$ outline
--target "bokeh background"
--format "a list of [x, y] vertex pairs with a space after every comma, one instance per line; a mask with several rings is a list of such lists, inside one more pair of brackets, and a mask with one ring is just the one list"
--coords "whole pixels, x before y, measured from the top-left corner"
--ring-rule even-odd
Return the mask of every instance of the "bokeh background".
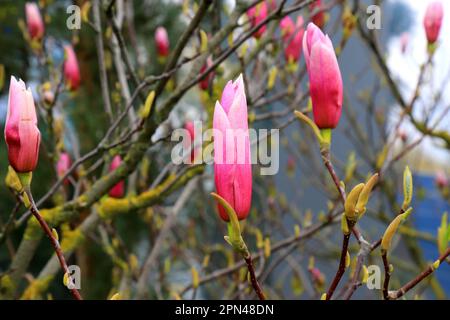
[[[246, 239], [254, 251], [265, 250], [257, 244], [261, 236], [273, 244], [293, 234], [296, 223], [303, 229], [323, 218], [333, 191], [325, 171], [321, 169], [321, 160], [312, 135], [304, 125], [294, 122], [282, 131], [280, 138], [280, 172], [274, 176], [261, 176], [254, 170], [253, 210], [246, 225]], [[450, 152], [435, 139], [425, 138], [421, 144], [388, 171], [390, 193], [375, 196], [371, 203], [373, 208], [360, 223], [368, 239], [375, 240], [381, 235], [393, 215], [393, 203], [401, 202], [401, 174], [406, 163], [413, 169], [415, 185], [414, 210], [407, 225], [421, 235], [405, 241], [401, 238], [396, 239], [391, 263], [395, 266], [395, 277], [391, 283], [391, 287], [398, 287], [416, 275], [421, 268], [437, 258], [436, 235], [443, 213], [450, 210], [449, 199], [442, 196], [435, 183], [435, 175], [440, 171], [450, 176]], [[373, 170], [373, 162], [388, 140], [398, 133], [391, 131], [401, 113], [367, 45], [355, 30], [339, 57], [345, 92], [343, 118], [333, 137], [333, 157], [339, 174], [344, 175], [349, 159], [355, 156], [360, 176], [347, 183], [353, 186]], [[151, 298], [166, 299], [192, 282], [192, 267], [203, 276], [228, 265], [235, 259], [222, 239], [227, 227], [218, 219], [213, 201], [207, 194], [213, 190], [212, 166], [207, 166], [196, 191], [179, 215], [176, 225], [165, 243], [156, 268], [149, 278]], [[73, 42], [81, 69], [82, 87], [75, 93], [63, 92], [55, 117], [64, 119], [64, 146], [71, 155], [83, 155], [97, 145], [108, 127], [108, 120], [102, 104], [94, 31], [83, 23], [81, 30], [73, 31], [65, 27], [67, 6], [73, 1], [48, 1], [45, 12], [47, 49], [57, 67], [65, 58], [60, 44]], [[338, 226], [333, 226], [292, 249], [289, 255], [274, 264], [277, 258], [268, 257], [262, 275], [271, 298], [317, 299], [330, 282], [337, 267], [341, 236]], [[422, 21], [428, 0], [386, 0], [382, 1], [360, 1], [364, 6], [376, 2], [382, 9], [382, 29], [378, 31], [378, 42], [393, 76], [405, 98], [412, 96], [421, 65], [427, 59], [426, 42]], [[156, 27], [163, 26], [167, 29], [172, 48], [189, 21], [183, 13], [183, 0], [128, 0], [123, 3], [133, 17], [132, 23], [125, 22], [125, 38], [139, 76], [160, 74], [164, 65], [157, 59], [153, 37]], [[38, 96], [39, 85], [49, 77], [39, 66], [39, 61], [24, 40], [20, 25], [24, 18], [24, 1], [3, 0], [0, 4], [0, 62], [5, 68], [0, 94], [0, 124], [5, 122], [9, 76], [14, 75], [25, 80]], [[77, 250], [69, 262], [79, 264], [83, 272], [82, 291], [85, 298], [104, 299], [119, 288], [121, 273], [101, 239], [101, 231], [95, 230]], [[449, 105], [450, 47], [450, 1], [443, 1], [446, 13], [432, 68], [427, 73], [414, 112], [421, 120], [436, 117]], [[111, 225], [124, 244], [125, 252], [119, 253], [126, 257], [133, 253], [141, 266], [164, 221], [166, 211], [178, 197], [174, 194], [155, 206], [138, 212], [117, 217]], [[239, 66], [240, 60], [233, 54], [216, 71], [213, 89], [207, 94], [194, 87], [183, 97], [164, 125], [166, 130], [183, 126], [186, 120], [207, 119], [231, 69]], [[231, 281], [240, 281], [237, 274], [184, 293], [184, 298], [251, 298], [225, 289]], [[141, 182], [143, 191], [157, 177], [166, 163], [170, 162], [170, 142], [149, 149], [146, 155], [148, 174]], [[34, 174], [33, 192], [38, 200], [57, 179], [53, 159], [49, 159], [43, 146], [38, 169]], [[450, 295], [450, 266], [445, 262], [436, 274], [438, 282], [430, 286], [428, 281], [413, 293], [421, 298], [433, 299]], [[261, 54], [259, 60], [246, 66], [249, 101], [256, 97], [264, 75], [273, 61], [264, 56], [276, 52], [276, 48]], [[45, 265], [53, 251], [46, 241], [42, 241], [21, 285], [24, 289]], [[22, 238], [25, 225], [14, 230], [0, 249], [0, 273], [8, 270], [10, 259]], [[202, 24], [202, 29], [215, 31], [217, 20], [227, 21], [226, 10], [231, 10], [235, 4], [232, 0], [219, 2]], [[113, 108], [116, 112], [123, 108], [123, 100], [117, 87], [111, 52], [106, 50], [105, 63], [111, 76], [110, 83]], [[339, 46], [341, 7], [335, 6], [329, 11], [329, 21], [324, 29]], [[5, 186], [0, 191], [0, 217], [3, 224], [16, 203], [14, 197]], [[59, 281], [53, 281], [43, 298], [70, 298], [69, 294]], [[291, 114], [253, 123], [254, 128], [272, 128], [280, 126]], [[324, 284], [318, 286], [307, 271], [312, 256], [324, 279]], [[296, 99], [287, 98], [264, 105], [266, 111], [283, 110]], [[361, 299], [379, 299], [381, 292], [361, 287], [353, 297]], [[414, 141], [420, 134], [406, 120], [401, 127], [408, 143]], [[4, 143], [0, 143], [0, 182], [6, 177], [7, 155]], [[289, 87], [289, 79], [277, 81], [274, 91], [281, 91]], [[370, 256], [367, 263], [382, 266], [378, 251]], [[440, 129], [449, 130], [450, 113], [440, 120]], [[307, 89], [307, 76], [298, 83], [299, 95]], [[69, 224], [74, 229], [90, 212], [82, 212], [79, 218]], [[41, 207], [51, 207], [60, 200], [57, 194]], [[351, 256], [356, 257], [359, 248], [354, 241], [350, 249]], [[44, 142], [49, 136], [43, 120], [41, 130]], [[357, 122], [366, 136], [364, 142], [355, 128]], [[94, 172], [95, 180], [106, 170], [101, 166]], [[408, 38], [406, 50], [402, 51], [402, 37]], [[304, 59], [300, 58], [298, 75], [304, 67]], [[196, 51], [193, 44], [186, 52], [187, 56]], [[396, 147], [400, 151], [403, 142], [397, 140]], [[72, 196], [75, 191], [70, 188], [65, 196]], [[438, 104], [429, 103], [439, 95]], [[82, 6], [84, 1], [78, 0], [72, 3]], [[306, 20], [309, 10], [301, 10]], [[255, 39], [249, 39], [249, 46], [255, 45]], [[197, 1], [189, 1], [191, 6], [198, 5]], [[210, 262], [205, 266], [206, 255]], [[228, 45], [224, 42], [219, 50]]]

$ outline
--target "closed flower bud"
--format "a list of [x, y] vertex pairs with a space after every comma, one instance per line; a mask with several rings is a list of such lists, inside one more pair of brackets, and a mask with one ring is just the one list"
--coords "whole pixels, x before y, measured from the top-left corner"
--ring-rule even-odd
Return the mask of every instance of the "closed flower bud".
[[295, 171], [296, 166], [296, 162], [295, 158], [291, 155], [289, 155], [287, 161], [287, 168], [288, 174], [293, 175]]
[[53, 104], [54, 100], [54, 94], [51, 90], [47, 90], [43, 92], [43, 98], [45, 103], [49, 105]]
[[[239, 220], [245, 219], [250, 211], [252, 191], [252, 174], [248, 122], [247, 105], [243, 79], [241, 74], [235, 82], [229, 81], [222, 92], [221, 102], [216, 102], [213, 121], [214, 137], [214, 161], [215, 183], [218, 194], [226, 200], [235, 211]], [[219, 203], [219, 212], [222, 219], [228, 222], [229, 218], [223, 207]]]
[[288, 62], [297, 62], [299, 59], [301, 54], [304, 31], [303, 25], [304, 21], [302, 16], [298, 16], [296, 26], [290, 17], [287, 16], [281, 20], [280, 24], [284, 45], [285, 43], [285, 57]]
[[397, 133], [399, 137], [403, 143], [407, 142], [408, 138], [408, 134], [407, 133], [404, 129], [400, 128]]
[[275, 0], [268, 0], [266, 1], [269, 9], [271, 10], [275, 10], [277, 7], [277, 1]]
[[[125, 182], [122, 180], [112, 187], [109, 192], [109, 196], [113, 198], [121, 198], [124, 196], [125, 192]], [[109, 170], [111, 172], [118, 168], [122, 162], [122, 160], [120, 156], [116, 155], [113, 159], [110, 165]]]
[[400, 47], [402, 54], [405, 54], [408, 47], [409, 41], [409, 34], [405, 32], [406, 33], [402, 33], [402, 35], [400, 37]]
[[[64, 176], [69, 169], [71, 165], [71, 161], [70, 156], [67, 152], [62, 152], [60, 155], [60, 156], [56, 165], [56, 167], [58, 178], [60, 178]], [[68, 184], [70, 180], [66, 179], [64, 180], [64, 184]]]
[[187, 152], [190, 151], [190, 163], [193, 164], [196, 158], [201, 150], [201, 146], [195, 145], [196, 141], [195, 142], [196, 137], [195, 132], [195, 127], [194, 122], [188, 120], [185, 124], [184, 128], [188, 131], [190, 139], [189, 140], [184, 147]]
[[[199, 83], [199, 87], [203, 90], [207, 90], [209, 86], [209, 84], [211, 80], [214, 76], [214, 72], [212, 70], [208, 75], [203, 78]], [[211, 65], [212, 67], [212, 61], [211, 57], [208, 57], [207, 61], [202, 67], [200, 70], [200, 74], [203, 74]]]
[[[250, 21], [250, 25], [252, 28], [259, 24], [260, 23], [265, 19], [266, 19], [268, 11], [266, 2], [264, 1], [257, 4], [252, 7], [247, 11], [247, 15]], [[254, 32], [253, 36], [257, 39], [258, 39], [263, 35], [266, 30], [266, 26], [264, 23], [264, 25], [260, 27], [257, 31]]]
[[169, 51], [170, 47], [169, 38], [166, 29], [163, 27], [158, 27], [155, 32], [155, 41], [157, 52], [160, 57], [166, 57], [169, 55]]
[[320, 0], [315, 0], [310, 4], [309, 9], [312, 14], [311, 21], [317, 26], [322, 29], [326, 23], [326, 19], [325, 12], [322, 7], [322, 1]]
[[341, 115], [343, 96], [343, 85], [339, 67], [332, 43], [328, 36], [323, 34], [321, 30], [314, 24], [310, 22], [303, 38], [303, 47], [310, 84], [310, 93], [313, 109], [314, 121], [320, 129], [332, 129], [337, 126]]
[[438, 188], [442, 189], [448, 186], [449, 184], [449, 182], [446, 173], [443, 171], [438, 171], [435, 177], [435, 182], [438, 187]]
[[425, 30], [427, 39], [429, 44], [435, 43], [439, 35], [442, 23], [444, 11], [442, 3], [440, 1], [436, 1], [429, 4], [426, 11], [423, 23]]
[[67, 45], [63, 47], [65, 52], [64, 73], [65, 80], [69, 89], [74, 91], [79, 87], [80, 83], [80, 72], [78, 63], [76, 55], [71, 45]]
[[295, 31], [295, 25], [293, 21], [289, 16], [285, 16], [282, 20], [281, 18], [280, 24], [281, 34], [283, 38], [288, 37]]
[[316, 286], [321, 287], [325, 284], [325, 277], [323, 273], [316, 267], [309, 269], [313, 282]]
[[27, 2], [25, 5], [26, 22], [29, 35], [32, 40], [39, 40], [43, 37], [44, 33], [44, 25], [40, 11], [36, 3]]
[[30, 88], [27, 89], [25, 83], [21, 80], [17, 81], [14, 77], [11, 77], [9, 95], [7, 116], [6, 121], [4, 134], [8, 150], [8, 155], [9, 163], [17, 173], [32, 172], [36, 167], [38, 160], [40, 141], [40, 132], [37, 126], [37, 120], [35, 107], [33, 97]]

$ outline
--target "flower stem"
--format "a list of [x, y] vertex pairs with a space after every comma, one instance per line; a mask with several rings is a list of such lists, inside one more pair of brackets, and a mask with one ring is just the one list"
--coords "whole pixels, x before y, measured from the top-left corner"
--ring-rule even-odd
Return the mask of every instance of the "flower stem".
[[390, 267], [387, 256], [387, 251], [383, 250], [382, 251], [382, 259], [384, 267], [385, 276], [383, 286], [383, 298], [386, 300], [390, 299], [389, 298], [389, 286], [391, 271], [390, 272]]
[[[416, 277], [407, 283], [399, 289], [388, 293], [388, 299], [397, 299], [401, 297], [423, 280], [435, 271], [437, 268], [432, 265], [428, 267], [421, 273]], [[450, 255], [450, 247], [448, 247], [444, 253], [438, 258], [439, 263], [441, 263], [447, 259]]]
[[340, 180], [337, 175], [331, 162], [329, 148], [322, 148], [321, 151], [322, 159], [324, 163], [324, 164], [328, 171], [335, 185], [339, 192], [340, 196], [342, 202], [345, 203], [346, 196], [345, 191], [341, 185]]
[[[50, 240], [60, 264], [65, 274], [69, 275], [69, 270], [58, 240], [54, 236], [51, 230], [45, 220], [41, 215], [38, 210], [32, 196], [29, 186], [25, 186], [24, 191], [28, 197], [30, 201], [31, 206], [29, 207], [31, 212], [38, 221], [40, 225], [44, 232]], [[83, 300], [80, 294], [76, 288], [69, 288], [73, 296], [77, 300]], [[70, 282], [70, 276], [69, 279]]]
[[330, 300], [345, 271], [346, 267], [345, 265], [346, 261], [346, 257], [351, 233], [349, 233], [344, 235], [342, 247], [339, 265], [338, 269], [332, 282], [327, 292], [326, 296], [326, 300]]
[[266, 298], [258, 281], [257, 280], [254, 267], [253, 265], [253, 261], [251, 256], [249, 252], [247, 257], [243, 257], [247, 265], [248, 270], [250, 274], [250, 280], [255, 292], [260, 300], [266, 300]]

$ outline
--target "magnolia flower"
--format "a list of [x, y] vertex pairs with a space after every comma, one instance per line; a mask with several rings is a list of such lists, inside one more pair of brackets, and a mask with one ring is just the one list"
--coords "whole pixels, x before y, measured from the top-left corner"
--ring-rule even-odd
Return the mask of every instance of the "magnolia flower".
[[272, 10], [276, 10], [278, 5], [277, 6], [277, 1], [275, 0], [267, 0], [267, 4], [269, 9]]
[[[265, 1], [259, 3], [247, 10], [247, 15], [250, 21], [250, 24], [252, 28], [259, 24], [260, 23], [265, 19], [266, 19], [268, 13], [267, 6], [267, 5]], [[254, 32], [253, 36], [258, 39], [263, 35], [266, 30], [266, 26], [264, 23], [264, 25], [260, 27], [257, 31]]]
[[442, 3], [440, 1], [436, 1], [429, 4], [426, 10], [425, 16], [423, 22], [425, 30], [428, 43], [432, 44], [435, 43], [439, 35], [442, 23], [443, 17], [444, 12]]
[[191, 164], [194, 163], [195, 158], [196, 158], [200, 151], [201, 146], [196, 146], [194, 145], [196, 137], [195, 134], [195, 127], [194, 122], [188, 120], [185, 124], [184, 128], [188, 131], [190, 139], [187, 141], [189, 142], [184, 145], [185, 150], [190, 151], [191, 153], [190, 158]]
[[[115, 198], [121, 198], [124, 196], [125, 192], [125, 182], [122, 180], [112, 187], [109, 192], [109, 196]], [[112, 159], [112, 161], [109, 168], [109, 172], [111, 172], [115, 170], [119, 167], [122, 162], [121, 156], [117, 155]]]
[[[59, 178], [63, 177], [69, 169], [71, 165], [71, 161], [70, 156], [67, 152], [62, 152], [59, 157], [56, 167], [57, 174]], [[64, 184], [68, 184], [70, 180], [66, 179], [64, 180]]]
[[168, 35], [166, 29], [163, 27], [158, 27], [155, 32], [155, 41], [157, 52], [160, 57], [165, 57], [169, 55], [169, 51], [170, 45]]
[[[215, 182], [217, 193], [227, 201], [234, 209], [239, 219], [241, 220], [246, 218], [249, 212], [251, 204], [252, 186], [252, 176], [250, 146], [248, 128], [248, 118], [246, 97], [242, 75], [241, 74], [235, 82], [229, 81], [223, 90], [220, 102], [216, 102], [213, 121], [214, 137], [214, 160]], [[221, 218], [226, 221], [230, 220], [224, 208], [219, 204], [219, 213]]]
[[336, 127], [340, 118], [342, 109], [343, 93], [343, 87], [341, 75], [339, 67], [332, 43], [328, 36], [323, 34], [321, 30], [313, 23], [309, 23], [303, 39], [303, 50], [310, 82], [310, 94], [312, 102], [314, 119], [317, 126], [322, 129], [332, 129]]
[[281, 20], [280, 25], [282, 32], [282, 37], [285, 44], [285, 58], [290, 62], [297, 62], [299, 59], [301, 54], [302, 44], [304, 32], [303, 25], [304, 21], [302, 16], [298, 16], [296, 26], [290, 17], [287, 16]]
[[36, 167], [38, 159], [40, 142], [40, 132], [37, 126], [37, 120], [34, 100], [30, 88], [27, 89], [25, 83], [21, 80], [17, 81], [12, 75], [10, 82], [8, 108], [4, 134], [8, 150], [8, 156], [9, 162], [16, 172], [21, 173], [32, 172]]
[[445, 172], [441, 170], [436, 173], [435, 180], [437, 186], [442, 189], [443, 188], [447, 187], [449, 185], [449, 181]]
[[309, 7], [310, 12], [312, 13], [316, 12], [311, 18], [311, 20], [314, 24], [320, 28], [323, 28], [325, 24], [325, 12], [322, 7], [322, 2], [321, 0], [317, 0], [313, 2], [312, 2]]
[[65, 52], [64, 71], [64, 76], [69, 89], [71, 90], [75, 90], [79, 87], [80, 83], [80, 73], [77, 58], [72, 46], [70, 45], [65, 45], [64, 48]]
[[405, 32], [406, 33], [402, 33], [402, 35], [400, 37], [400, 47], [402, 54], [405, 54], [409, 43], [409, 34]]
[[[203, 78], [199, 83], [199, 86], [201, 90], [207, 90], [211, 79], [214, 77], [214, 73], [212, 70], [208, 75]], [[204, 73], [207, 69], [208, 68], [212, 65], [212, 60], [209, 56], [206, 62], [202, 67], [200, 70], [200, 74]]]
[[28, 32], [31, 39], [36, 39], [38, 40], [42, 38], [44, 34], [44, 24], [37, 4], [35, 3], [27, 2], [25, 5], [25, 9], [26, 21]]
[[325, 281], [325, 277], [323, 273], [316, 267], [314, 267], [309, 269], [314, 284], [320, 287], [324, 285]]

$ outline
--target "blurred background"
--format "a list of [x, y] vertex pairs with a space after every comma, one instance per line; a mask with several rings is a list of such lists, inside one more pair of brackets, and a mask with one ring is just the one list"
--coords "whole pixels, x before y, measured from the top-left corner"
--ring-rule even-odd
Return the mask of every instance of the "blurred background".
[[[358, 225], [369, 242], [377, 240], [395, 215], [402, 200], [402, 171], [409, 164], [414, 176], [414, 209], [400, 237], [395, 238], [391, 259], [395, 269], [391, 287], [398, 288], [416, 275], [439, 255], [436, 240], [443, 213], [450, 210], [448, 184], [440, 188], [436, 176], [448, 178], [450, 174], [450, 149], [437, 138], [424, 137], [406, 118], [397, 128], [401, 110], [370, 47], [357, 28], [345, 44], [341, 43], [343, 7], [354, 9], [357, 2], [363, 12], [367, 5], [376, 4], [381, 7], [381, 30], [376, 30], [376, 42], [395, 82], [406, 102], [413, 96], [421, 69], [428, 59], [426, 40], [422, 22], [429, 0], [386, 0], [380, 1], [322, 1], [327, 9], [327, 22], [323, 29], [341, 50], [338, 58], [344, 84], [344, 104], [341, 122], [333, 134], [332, 157], [339, 176], [344, 180], [352, 165], [357, 169], [345, 181], [348, 190], [379, 168], [377, 162], [383, 156], [389, 159], [420, 138], [420, 143], [385, 172], [386, 182], [373, 196], [368, 212]], [[207, 91], [194, 87], [186, 93], [154, 136], [153, 141], [190, 120], [209, 121], [214, 105], [227, 81], [236, 77], [235, 70], [243, 71], [246, 81], [250, 117], [255, 115], [254, 128], [282, 128], [280, 136], [280, 171], [275, 176], [259, 176], [259, 165], [255, 165], [252, 213], [245, 225], [245, 239], [252, 251], [266, 257], [256, 265], [269, 297], [276, 299], [318, 299], [327, 288], [337, 269], [341, 243], [340, 227], [336, 224], [295, 245], [270, 253], [270, 246], [293, 235], [295, 224], [303, 231], [325, 219], [337, 194], [322, 165], [315, 139], [307, 126], [292, 120], [292, 110], [306, 107], [308, 78], [305, 74], [304, 57], [300, 58], [296, 71], [291, 73], [275, 40], [246, 65], [237, 53], [230, 56], [216, 69]], [[42, 68], [42, 58], [33, 52], [23, 35], [25, 1], [3, 0], [0, 5], [0, 63], [4, 68], [0, 88], [0, 122], [5, 123], [10, 75], [22, 78], [33, 90], [36, 101], [40, 101], [40, 86], [54, 77], [49, 70], [57, 73], [64, 60], [63, 44], [73, 43], [80, 67], [82, 84], [77, 92], [62, 91], [54, 111], [54, 121], [62, 123], [64, 148], [75, 159], [95, 148], [108, 128], [109, 122], [102, 104], [95, 31], [84, 21], [80, 30], [66, 29], [67, 6], [75, 4], [81, 7], [88, 1], [40, 1], [46, 29], [45, 52], [51, 59], [52, 68]], [[171, 299], [175, 297], [204, 299], [255, 298], [242, 286], [243, 271], [212, 281], [194, 290], [188, 287], [197, 274], [202, 277], [233, 264], [239, 260], [223, 240], [227, 227], [218, 217], [210, 192], [214, 190], [213, 169], [209, 164], [196, 184], [195, 191], [180, 212], [148, 279], [150, 299]], [[180, 193], [174, 193], [151, 207], [118, 216], [88, 233], [69, 261], [82, 269], [82, 293], [85, 298], [105, 299], [118, 290], [132, 299], [137, 275], [132, 272], [126, 276], [119, 260], [139, 270], [154, 245], [169, 210], [178, 198]], [[167, 30], [172, 50], [191, 19], [184, 9], [198, 7], [199, 1], [155, 0], [122, 0], [122, 10], [126, 12], [123, 27], [125, 42], [138, 76], [159, 75], [164, 69], [164, 62], [157, 58], [154, 35], [157, 26], [164, 26]], [[421, 121], [439, 122], [436, 128], [448, 131], [450, 123], [449, 105], [450, 47], [450, 2], [443, 1], [445, 11], [441, 34], [431, 64], [427, 66], [413, 113]], [[150, 146], [142, 160], [136, 189], [127, 181], [128, 195], [148, 189], [170, 161], [171, 141]], [[36, 199], [41, 198], [56, 181], [55, 159], [45, 147], [50, 140], [45, 110], [37, 102], [43, 140], [38, 168], [34, 173], [33, 193]], [[444, 262], [437, 272], [407, 297], [427, 299], [445, 298], [450, 295], [450, 266]], [[124, 101], [116, 74], [108, 26], [104, 15], [105, 63], [109, 77], [112, 107], [115, 114], [124, 109]], [[232, 0], [214, 1], [210, 12], [200, 24], [212, 37], [227, 20], [236, 3]], [[20, 286], [22, 292], [36, 279], [53, 252], [45, 238], [39, 245]], [[0, 274], [6, 272], [23, 237], [26, 223], [13, 230], [0, 246]], [[0, 224], [6, 223], [15, 203], [14, 195], [5, 187], [0, 189]], [[38, 291], [32, 298], [71, 298], [59, 280], [54, 280], [42, 292]], [[71, 184], [42, 204], [41, 208], [50, 208], [74, 197], [81, 191]], [[162, 99], [168, 98], [189, 70], [189, 64], [182, 67], [168, 85]], [[269, 69], [274, 65], [278, 67], [279, 78], [271, 92], [264, 90]], [[380, 291], [361, 287], [352, 297], [360, 299], [380, 299]], [[5, 179], [8, 162], [5, 143], [0, 143], [0, 182]], [[82, 191], [105, 173], [105, 165], [95, 167]], [[187, 57], [193, 56], [200, 46], [197, 32], [183, 55]], [[70, 222], [68, 228], [73, 231], [91, 212], [87, 210]], [[374, 251], [364, 264], [382, 266], [379, 251]], [[308, 23], [310, 11], [306, 8], [290, 14], [294, 22], [300, 13]], [[357, 242], [352, 241], [349, 251], [353, 262], [359, 250]], [[259, 45], [263, 40], [247, 39], [248, 51]], [[225, 39], [216, 51], [220, 53], [228, 47]], [[274, 26], [273, 39], [279, 39], [280, 31]], [[341, 291], [350, 278], [350, 271], [344, 277]], [[91, 167], [99, 159], [92, 159], [85, 167]], [[242, 30], [237, 29], [232, 36], [236, 39]], [[394, 144], [385, 155], [385, 145]], [[272, 112], [280, 112], [274, 116], [266, 116]], [[280, 98], [271, 100], [279, 92]], [[286, 1], [290, 6], [297, 1]]]

